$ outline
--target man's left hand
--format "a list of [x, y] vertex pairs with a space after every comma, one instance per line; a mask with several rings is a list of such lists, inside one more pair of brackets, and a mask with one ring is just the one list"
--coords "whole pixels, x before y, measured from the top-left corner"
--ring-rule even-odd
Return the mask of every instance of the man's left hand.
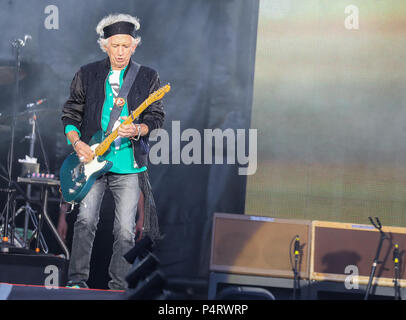
[[141, 223], [137, 223], [135, 229], [135, 236], [136, 234], [135, 242], [137, 242], [142, 239], [143, 235], [144, 227], [143, 229], [143, 224]]
[[[139, 134], [139, 130], [141, 130], [141, 136], [145, 136], [148, 132], [148, 127], [147, 125], [142, 123], [138, 125], [132, 123], [128, 125], [121, 125], [118, 130], [118, 135], [121, 137], [128, 138], [137, 137]], [[120, 118], [125, 121], [128, 117], [124, 116]]]

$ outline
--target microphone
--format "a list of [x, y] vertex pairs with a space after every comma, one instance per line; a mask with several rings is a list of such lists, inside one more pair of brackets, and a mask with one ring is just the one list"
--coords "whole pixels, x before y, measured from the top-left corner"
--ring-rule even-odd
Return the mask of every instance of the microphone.
[[393, 255], [393, 260], [396, 266], [399, 262], [399, 245], [397, 244], [396, 243], [394, 248]]
[[299, 255], [300, 247], [300, 239], [298, 234], [295, 239], [294, 248], [294, 253], [296, 257]]
[[20, 39], [16, 39], [12, 41], [12, 45], [15, 47], [24, 47], [27, 41], [27, 40], [31, 40], [32, 38], [32, 36], [28, 34], [27, 33], [24, 37], [24, 40]]
[[32, 36], [27, 34], [24, 36], [24, 46], [27, 40], [31, 40], [32, 38]]
[[31, 108], [35, 106], [41, 105], [43, 103], [47, 101], [47, 99], [43, 98], [35, 102], [27, 104], [26, 106], [27, 108]]

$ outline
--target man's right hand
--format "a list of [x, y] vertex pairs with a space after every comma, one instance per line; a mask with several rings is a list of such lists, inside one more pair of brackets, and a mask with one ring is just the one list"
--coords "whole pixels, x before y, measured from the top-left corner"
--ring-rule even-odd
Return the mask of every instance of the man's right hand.
[[80, 140], [75, 145], [74, 149], [80, 161], [83, 162], [87, 163], [91, 161], [94, 157], [95, 155], [93, 151], [88, 144]]

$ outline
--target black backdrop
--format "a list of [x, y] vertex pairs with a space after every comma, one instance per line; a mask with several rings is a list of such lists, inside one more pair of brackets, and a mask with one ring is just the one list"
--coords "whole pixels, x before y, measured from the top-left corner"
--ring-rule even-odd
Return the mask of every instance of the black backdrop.
[[[10, 41], [30, 33], [32, 39], [23, 50], [22, 67], [26, 76], [21, 82], [18, 112], [24, 111], [25, 105], [40, 98], [47, 98], [46, 111], [39, 113], [39, 125], [52, 172], [57, 173], [61, 163], [70, 150], [63, 135], [60, 119], [60, 110], [68, 94], [69, 85], [75, 71], [82, 65], [104, 57], [97, 43], [96, 25], [103, 16], [117, 12], [128, 13], [140, 17], [142, 43], [137, 49], [133, 59], [155, 69], [159, 72], [163, 84], [170, 82], [173, 90], [164, 98], [166, 117], [164, 127], [171, 137], [172, 121], [180, 121], [181, 130], [194, 127], [202, 134], [204, 129], [247, 129], [250, 125], [258, 12], [258, 1], [225, 0], [115, 1], [95, 0], [91, 1], [65, 0], [42, 1], [0, 0], [0, 27], [2, 31], [0, 46], [0, 65], [13, 65], [13, 57]], [[208, 165], [160, 164], [150, 166], [149, 171], [158, 210], [161, 230], [166, 236], [156, 249], [164, 270], [171, 277], [206, 278], [208, 271], [212, 217], [215, 211], [244, 214], [246, 177], [237, 175], [238, 165]], [[112, 220], [110, 199], [106, 198], [102, 215], [106, 224], [99, 227], [92, 266], [106, 267], [96, 259], [105, 260], [111, 252], [111, 230], [107, 227]], [[7, 125], [13, 102], [13, 84], [1, 85], [0, 96], [0, 122]], [[28, 141], [24, 140], [30, 129], [26, 116], [18, 116], [16, 158], [21, 158], [28, 153]], [[59, 25], [57, 30], [48, 30], [43, 23], [49, 14], [43, 11], [50, 4], [55, 5], [59, 12]], [[3, 133], [1, 144], [1, 160], [4, 165], [10, 138]], [[44, 161], [37, 143], [35, 153], [44, 169]], [[92, 279], [95, 287], [104, 287], [104, 279]], [[14, 167], [18, 175], [18, 163]], [[58, 214], [56, 207], [54, 215]]]

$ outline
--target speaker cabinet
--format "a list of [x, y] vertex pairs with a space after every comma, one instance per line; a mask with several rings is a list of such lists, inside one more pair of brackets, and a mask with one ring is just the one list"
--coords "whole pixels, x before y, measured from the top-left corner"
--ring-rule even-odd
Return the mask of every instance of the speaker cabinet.
[[298, 267], [300, 279], [309, 279], [309, 267], [311, 228], [311, 221], [302, 220], [280, 219], [267, 217], [220, 213], [215, 213], [213, 219], [210, 270], [220, 272], [288, 278], [293, 278], [294, 256], [294, 241], [297, 235], [300, 241], [300, 251]]
[[49, 254], [24, 254], [2, 253], [0, 255], [0, 282], [15, 284], [36, 285], [46, 285], [46, 279], [51, 276], [54, 280], [58, 279], [58, 285], [53, 280], [53, 284], [61, 286], [65, 285], [67, 276], [68, 260]]
[[[370, 225], [317, 221], [313, 221], [312, 226], [312, 243], [310, 272], [310, 279], [315, 280], [346, 281], [349, 276], [353, 277], [358, 275], [357, 279], [359, 284], [367, 284], [369, 279], [373, 262], [374, 261], [380, 237], [379, 231]], [[399, 285], [404, 287], [406, 283], [406, 273], [402, 262], [406, 248], [406, 228], [394, 227], [383, 227], [382, 230], [387, 236], [383, 242], [379, 257], [379, 263], [376, 268], [375, 277], [373, 284], [380, 286], [389, 286], [393, 287], [394, 271], [393, 251], [395, 244], [399, 244], [400, 260], [400, 278]]]

